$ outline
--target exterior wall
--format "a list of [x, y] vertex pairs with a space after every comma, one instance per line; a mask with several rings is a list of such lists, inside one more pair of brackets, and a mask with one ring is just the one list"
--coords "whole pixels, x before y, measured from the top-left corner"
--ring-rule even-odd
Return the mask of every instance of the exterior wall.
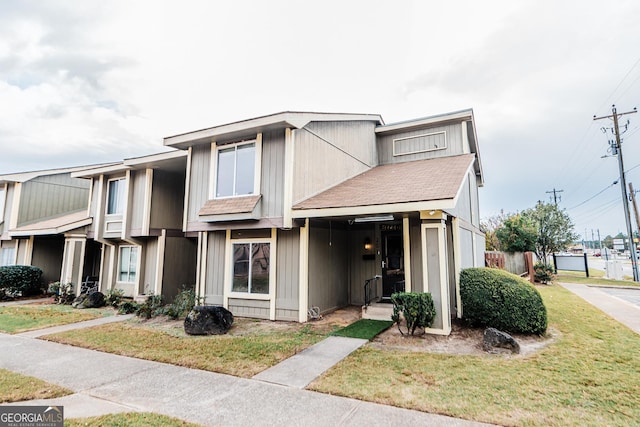
[[[13, 259], [8, 260], [9, 262], [10, 263], [6, 265], [14, 265], [18, 263], [17, 260], [17, 246], [19, 242], [19, 240], [3, 240], [5, 241], [0, 240], [0, 252], [5, 249], [9, 250], [13, 250]], [[2, 255], [1, 252], [0, 255]]]
[[284, 131], [263, 132], [262, 142], [261, 192], [262, 196], [261, 204], [262, 212], [262, 217], [273, 218], [283, 216], [284, 204], [283, 198], [284, 194], [284, 176], [285, 138]]
[[447, 312], [443, 313], [443, 307], [450, 308], [448, 286], [444, 290], [441, 285], [443, 276], [447, 279], [446, 263], [441, 262], [442, 257], [446, 257], [446, 253], [441, 253], [439, 246], [439, 235], [441, 224], [434, 224], [435, 228], [423, 228], [423, 247], [426, 251], [423, 255], [423, 260], [426, 270], [424, 276], [423, 291], [431, 293], [432, 298], [436, 309], [436, 315], [431, 330], [443, 330], [448, 334], [447, 328], [450, 328], [450, 313]]
[[262, 300], [252, 300], [229, 298], [228, 309], [236, 316], [256, 318], [265, 319], [269, 319], [270, 307], [270, 302]]
[[[462, 269], [474, 267], [473, 244], [473, 232], [469, 230], [465, 229], [461, 227], [459, 232], [460, 238], [460, 245], [461, 251], [460, 256]], [[479, 264], [484, 266], [484, 261], [483, 264]]]
[[158, 238], [151, 237], [144, 240], [142, 251], [143, 261], [142, 265], [143, 267], [142, 271], [139, 271], [141, 288], [139, 291], [140, 294], [160, 294], [157, 282], [156, 268], [158, 264]]
[[[464, 142], [463, 137], [463, 125], [466, 130], [466, 123], [455, 122], [449, 124], [430, 126], [419, 129], [407, 131], [400, 131], [390, 134], [383, 134], [378, 136], [377, 143], [378, 156], [380, 164], [398, 163], [402, 162], [451, 156], [463, 154], [469, 152], [468, 142]], [[446, 148], [416, 153], [415, 154], [393, 155], [393, 140], [396, 139], [416, 137], [422, 135], [435, 133], [446, 132], [446, 144]], [[425, 148], [425, 145], [420, 143], [423, 139], [417, 138], [415, 139], [408, 139], [397, 143], [397, 151], [401, 147], [403, 152], [411, 151], [415, 150], [420, 151]], [[445, 138], [439, 135], [425, 137], [431, 147], [437, 144], [440, 148], [445, 142]], [[411, 145], [414, 140], [415, 144]]]
[[168, 302], [172, 301], [184, 285], [185, 287], [192, 288], [195, 283], [196, 264], [197, 252], [197, 240], [180, 237], [166, 237], [164, 256], [164, 263], [162, 283], [162, 294], [164, 299]]
[[67, 173], [35, 178], [22, 184], [20, 203], [17, 226], [19, 226], [54, 217], [61, 214], [74, 212], [87, 208], [89, 193], [89, 181], [78, 178], [73, 178]]
[[[91, 235], [95, 235], [96, 231], [96, 221], [97, 215], [103, 216], [103, 213], [97, 213], [99, 199], [101, 196], [100, 186], [100, 182], [99, 177], [92, 177], [91, 180], [92, 191], [91, 195], [91, 199], [89, 207], [89, 216], [95, 219], [89, 226], [89, 230], [88, 231]], [[101, 222], [103, 228], [104, 224], [105, 223]], [[104, 189], [101, 190], [104, 192]]]
[[[4, 230], [9, 227], [5, 227], [9, 220], [10, 216], [6, 212], [6, 211], [12, 200], [8, 198], [8, 184], [0, 184], [0, 240]], [[13, 187], [11, 184], [11, 188]]]
[[300, 234], [298, 229], [291, 230], [278, 230], [277, 250], [276, 289], [276, 320], [281, 320], [298, 321], [299, 307], [299, 260]]
[[201, 145], [192, 147], [190, 176], [186, 178], [189, 180], [189, 191], [187, 215], [187, 224], [199, 222], [198, 212], [208, 199], [209, 178], [211, 157], [210, 145]]
[[30, 263], [29, 261], [31, 254], [29, 246], [31, 245], [29, 239], [16, 239], [17, 254], [17, 258], [16, 265], [29, 265]]
[[412, 292], [424, 292], [424, 287], [422, 246], [421, 223], [418, 219], [410, 219], [410, 240], [411, 262], [411, 284]]
[[31, 265], [39, 268], [43, 271], [42, 280], [45, 285], [49, 283], [58, 281], [60, 280], [64, 249], [64, 236], [43, 237], [37, 236], [34, 238]]
[[[129, 192], [130, 196], [128, 205], [129, 209], [129, 222], [127, 225], [129, 230], [142, 230], [144, 221], [147, 183], [147, 177], [146, 170], [136, 170], [131, 172], [130, 184]], [[140, 235], [144, 233], [137, 233]]]
[[294, 131], [294, 155], [293, 204], [320, 192], [363, 172], [376, 165], [377, 161], [375, 138], [375, 124], [371, 122], [352, 121], [354, 122], [311, 122], [305, 128]]
[[321, 313], [330, 311], [348, 305], [348, 276], [347, 231], [334, 228], [329, 228], [328, 224], [322, 224], [322, 228], [312, 225], [309, 231], [309, 294], [308, 299], [309, 307], [319, 307]]
[[[349, 303], [356, 305], [364, 305], [365, 301], [364, 290], [364, 284], [366, 280], [372, 278], [381, 272], [381, 258], [378, 254], [379, 238], [379, 234], [373, 226], [369, 229], [354, 229], [349, 231], [348, 251], [350, 293], [349, 298]], [[369, 238], [373, 242], [378, 242], [378, 244], [374, 244], [376, 256], [373, 260], [363, 260], [362, 256], [365, 254], [363, 243], [365, 238]], [[377, 295], [382, 296], [382, 282], [380, 278], [377, 284], [378, 286]]]
[[212, 305], [222, 305], [224, 301], [224, 280], [225, 264], [224, 266], [225, 255], [226, 235], [224, 231], [213, 231], [206, 233], [207, 239], [206, 273], [205, 276], [205, 290], [204, 294], [205, 300], [205, 304]]
[[[153, 181], [150, 218], [150, 227], [153, 229], [170, 229], [181, 230], [182, 226], [184, 195], [184, 187], [185, 177], [183, 173], [176, 173], [159, 170], [154, 170], [153, 175]], [[138, 202], [142, 199], [134, 199]]]

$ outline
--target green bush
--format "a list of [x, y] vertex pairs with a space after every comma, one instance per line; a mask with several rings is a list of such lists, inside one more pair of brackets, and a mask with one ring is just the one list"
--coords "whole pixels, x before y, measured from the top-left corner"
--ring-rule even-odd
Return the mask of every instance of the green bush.
[[416, 328], [427, 328], [432, 326], [436, 313], [435, 307], [430, 293], [419, 293], [399, 292], [391, 295], [391, 299], [393, 303], [393, 312], [392, 319], [397, 325], [400, 331], [404, 336], [401, 326], [402, 318], [406, 319], [406, 332], [414, 336]]
[[58, 304], [70, 304], [75, 300], [75, 295], [73, 291], [74, 287], [73, 283], [67, 283], [53, 282], [48, 285], [47, 294], [48, 294], [54, 297], [54, 301]]
[[105, 291], [105, 303], [106, 305], [117, 309], [120, 305], [124, 296], [124, 290], [117, 288], [113, 288]]
[[193, 288], [188, 288], [183, 285], [182, 289], [175, 298], [173, 303], [164, 307], [164, 314], [174, 320], [187, 315], [195, 305], [200, 303], [201, 298], [196, 296], [195, 289]]
[[161, 295], [149, 295], [143, 304], [139, 305], [136, 311], [136, 316], [147, 319], [163, 314], [164, 314], [164, 309]]
[[535, 281], [543, 284], [547, 284], [553, 281], [554, 275], [554, 267], [548, 264], [543, 263], [539, 262], [534, 265], [534, 277]]
[[460, 290], [464, 320], [473, 326], [487, 326], [514, 333], [543, 334], [547, 327], [547, 315], [546, 308], [538, 291], [524, 279], [502, 270], [487, 268], [470, 268], [462, 271], [460, 277]]
[[43, 291], [41, 282], [42, 270], [36, 267], [23, 265], [14, 265], [12, 266], [4, 266], [0, 267], [0, 288], [4, 288], [6, 293], [13, 296], [27, 296], [39, 294]]
[[135, 313], [139, 310], [140, 305], [133, 301], [125, 300], [127, 301], [122, 301], [118, 306], [118, 314], [128, 314]]

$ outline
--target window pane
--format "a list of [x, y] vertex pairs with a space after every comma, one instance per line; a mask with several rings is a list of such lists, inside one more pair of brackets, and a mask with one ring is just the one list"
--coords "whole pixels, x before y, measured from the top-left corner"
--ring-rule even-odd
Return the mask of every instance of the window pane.
[[7, 266], [12, 265], [14, 264], [15, 254], [15, 248], [4, 248], [0, 253], [0, 266]]
[[129, 258], [130, 252], [131, 247], [120, 247], [120, 258], [119, 262], [120, 268], [118, 280], [122, 282], [129, 282], [128, 277]]
[[250, 244], [246, 243], [247, 244], [233, 244], [233, 276], [232, 291], [237, 292], [249, 292], [249, 270], [250, 248]]
[[255, 160], [255, 144], [245, 144], [237, 147], [236, 183], [235, 195], [242, 195], [253, 194], [254, 190]]
[[252, 245], [251, 292], [261, 294], [269, 294], [269, 275], [270, 243], [254, 243]]
[[233, 186], [235, 162], [235, 147], [218, 151], [218, 156], [216, 184], [217, 186], [216, 193], [216, 197], [227, 197], [233, 195]]
[[138, 253], [138, 248], [136, 247], [132, 247], [131, 249], [130, 247], [129, 268], [129, 282], [135, 282], [136, 278], [137, 269]]
[[108, 199], [107, 214], [121, 214], [122, 212], [124, 197], [124, 179], [110, 181], [108, 185]]

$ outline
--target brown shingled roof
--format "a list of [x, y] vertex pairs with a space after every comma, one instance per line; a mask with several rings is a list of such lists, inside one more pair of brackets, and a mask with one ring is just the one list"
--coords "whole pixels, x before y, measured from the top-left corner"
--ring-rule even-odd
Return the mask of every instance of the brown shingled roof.
[[249, 213], [252, 212], [262, 195], [252, 195], [254, 196], [240, 197], [234, 197], [219, 199], [208, 200], [199, 212], [200, 216], [233, 214]]
[[293, 208], [298, 210], [352, 207], [452, 199], [456, 196], [475, 158], [474, 154], [461, 155], [378, 166], [352, 178], [325, 191], [296, 204]]

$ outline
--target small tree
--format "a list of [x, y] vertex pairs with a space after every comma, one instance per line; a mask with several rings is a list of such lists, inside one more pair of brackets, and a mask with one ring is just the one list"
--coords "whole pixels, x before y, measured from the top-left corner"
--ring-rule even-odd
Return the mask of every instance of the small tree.
[[495, 233], [500, 243], [502, 250], [506, 252], [519, 252], [534, 251], [537, 236], [537, 232], [536, 228], [529, 219], [519, 214], [514, 214], [505, 219], [501, 227], [497, 229]]
[[396, 323], [401, 334], [406, 334], [400, 329], [403, 317], [406, 323], [407, 334], [414, 335], [416, 328], [426, 328], [431, 327], [436, 316], [436, 312], [434, 303], [430, 293], [421, 293], [399, 292], [391, 295], [391, 300], [393, 303], [393, 311], [392, 320]]
[[555, 204], [550, 204], [539, 202], [536, 206], [523, 212], [522, 216], [537, 228], [537, 236], [535, 244], [535, 252], [539, 259], [546, 264], [547, 256], [552, 253], [566, 250], [579, 236], [574, 233], [574, 225], [568, 215], [564, 210], [560, 210]]
[[505, 220], [508, 216], [507, 217], [502, 211], [500, 214], [489, 217], [481, 220], [480, 225], [480, 229], [485, 235], [485, 249], [488, 251], [498, 251], [502, 250], [501, 243], [496, 234], [496, 231], [502, 227]]

